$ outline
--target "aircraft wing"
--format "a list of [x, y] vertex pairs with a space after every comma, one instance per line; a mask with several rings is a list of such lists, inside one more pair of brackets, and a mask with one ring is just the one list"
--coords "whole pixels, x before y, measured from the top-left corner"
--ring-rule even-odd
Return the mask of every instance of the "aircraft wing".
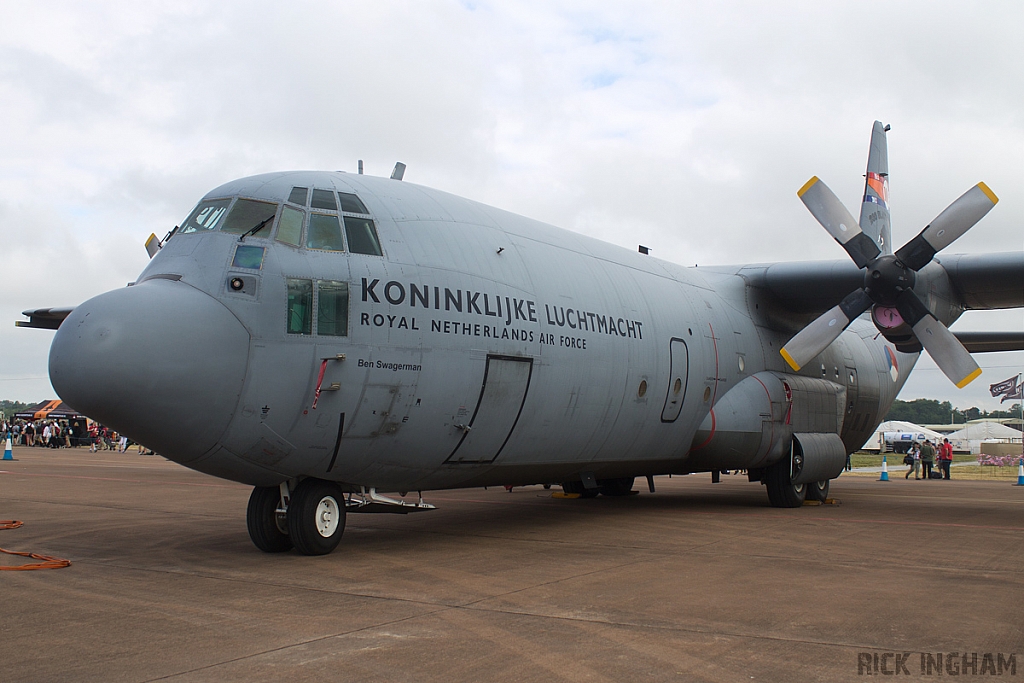
[[22, 314], [28, 317], [29, 321], [16, 321], [15, 325], [19, 327], [24, 327], [56, 330], [67, 316], [74, 310], [74, 307], [64, 307], [60, 308], [45, 308], [23, 311]]
[[[761, 289], [770, 295], [778, 306], [791, 313], [817, 315], [839, 303], [850, 291], [863, 285], [864, 273], [857, 265], [848, 259], [830, 261], [783, 262], [770, 264], [759, 264], [744, 266], [731, 270], [744, 278], [749, 286]], [[716, 271], [721, 269], [711, 268]]]
[[1007, 252], [1003, 253], [973, 254], [955, 254], [936, 258], [946, 271], [960, 301], [969, 309], [1000, 309], [1024, 307], [1024, 252]]
[[976, 353], [1024, 350], [1024, 331], [1019, 332], [954, 332], [954, 335], [970, 353]]
[[[799, 314], [819, 314], [838, 304], [850, 291], [864, 285], [864, 272], [853, 262], [847, 259], [831, 261], [785, 262], [737, 267], [731, 271], [745, 278], [750, 286], [760, 288], [769, 293], [784, 310]], [[1020, 308], [1024, 306], [1024, 252], [943, 255], [934, 260], [945, 271], [953, 290], [951, 296], [967, 309], [980, 310]], [[726, 269], [709, 268], [720, 272]]]

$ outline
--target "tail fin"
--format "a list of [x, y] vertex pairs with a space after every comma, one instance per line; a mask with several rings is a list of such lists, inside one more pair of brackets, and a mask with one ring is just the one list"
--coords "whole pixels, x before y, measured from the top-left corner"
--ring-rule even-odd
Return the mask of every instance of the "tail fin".
[[888, 169], [886, 133], [890, 128], [875, 120], [872, 133], [867, 167], [865, 188], [859, 223], [862, 231], [868, 235], [879, 247], [884, 254], [892, 254], [890, 215], [888, 203]]

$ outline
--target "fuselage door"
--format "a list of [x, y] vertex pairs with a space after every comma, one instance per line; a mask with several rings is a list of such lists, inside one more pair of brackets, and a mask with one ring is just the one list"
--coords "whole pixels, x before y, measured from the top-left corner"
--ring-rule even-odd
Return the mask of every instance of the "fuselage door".
[[510, 356], [488, 355], [480, 397], [475, 410], [460, 441], [446, 461], [450, 463], [486, 463], [494, 461], [503, 449], [516, 425], [524, 405], [532, 373], [532, 358]]
[[666, 399], [661, 418], [662, 422], [673, 422], [679, 417], [683, 403], [687, 385], [688, 373], [688, 350], [685, 342], [678, 338], [672, 338], [670, 342], [670, 358], [669, 379]]

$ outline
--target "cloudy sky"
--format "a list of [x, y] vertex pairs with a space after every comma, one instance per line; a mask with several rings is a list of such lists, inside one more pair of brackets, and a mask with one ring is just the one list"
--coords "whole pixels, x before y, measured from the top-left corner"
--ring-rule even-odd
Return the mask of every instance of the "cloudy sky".
[[[387, 176], [397, 159], [409, 164], [406, 180], [456, 193], [634, 249], [641, 242], [660, 258], [684, 264], [722, 264], [845, 257], [799, 202], [795, 191], [812, 175], [820, 175], [856, 213], [873, 120], [889, 123], [890, 186], [895, 243], [906, 241], [968, 187], [984, 179], [1001, 198], [999, 205], [948, 252], [1024, 250], [1024, 55], [1019, 38], [1024, 6], [1017, 2], [761, 2], [449, 1], [140, 3], [97, 2], [4, 3], [0, 38], [0, 398], [33, 401], [56, 396], [45, 377], [51, 332], [13, 328], [21, 309], [72, 305], [135, 279], [148, 260], [142, 243], [179, 223], [202, 194], [229, 179], [266, 171], [302, 168], [350, 170], [363, 158], [368, 173]], [[963, 392], [956, 389], [924, 358], [900, 398], [933, 397], [960, 406], [997, 407], [986, 386], [1024, 369], [1024, 353], [978, 355], [985, 374]], [[953, 330], [1023, 329], [1024, 311], [967, 313]]]

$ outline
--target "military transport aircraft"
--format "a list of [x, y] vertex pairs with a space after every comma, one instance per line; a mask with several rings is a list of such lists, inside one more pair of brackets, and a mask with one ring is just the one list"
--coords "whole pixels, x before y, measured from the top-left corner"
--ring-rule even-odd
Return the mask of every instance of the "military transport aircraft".
[[771, 505], [796, 508], [807, 498], [825, 499], [831, 481], [885, 415], [924, 348], [958, 387], [981, 373], [968, 351], [1024, 349], [1024, 332], [952, 335], [947, 328], [964, 310], [1024, 307], [1024, 253], [936, 256], [990, 210], [998, 199], [983, 183], [973, 187], [895, 254], [890, 239], [886, 129], [874, 123], [860, 220], [855, 220], [823, 183], [814, 177], [798, 193], [812, 213], [849, 254], [851, 260], [686, 268], [429, 188], [402, 182], [403, 164], [388, 179], [338, 172], [280, 172], [234, 180], [211, 191], [165, 239], [147, 242], [152, 260], [134, 283], [71, 308], [28, 311], [22, 325], [57, 329], [48, 359], [52, 385], [66, 403], [186, 467], [254, 486], [246, 514], [251, 539], [264, 552], [330, 553], [340, 541], [347, 512], [411, 512], [434, 507], [407, 493], [475, 486], [556, 483], [581, 497], [630, 494], [635, 478], [666, 474], [746, 469], [750, 480], [765, 484]]

